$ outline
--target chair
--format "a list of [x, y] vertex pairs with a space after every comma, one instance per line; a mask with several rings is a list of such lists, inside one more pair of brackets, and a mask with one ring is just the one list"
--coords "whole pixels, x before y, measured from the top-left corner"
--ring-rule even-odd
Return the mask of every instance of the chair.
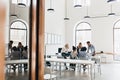
[[[16, 51], [12, 52], [10, 56], [10, 60], [20, 60], [20, 53], [21, 55], [20, 51]], [[15, 72], [18, 67], [18, 69], [21, 73], [22, 68], [21, 70], [22, 66], [21, 64], [11, 64], [9, 69], [11, 69]]]
[[94, 56], [90, 59], [94, 61], [95, 61], [95, 67], [97, 67], [98, 71], [100, 74], [101, 76], [101, 57], [99, 56]]
[[[57, 80], [57, 75], [55, 73], [51, 68], [52, 67], [45, 67], [44, 70], [44, 80], [50, 80], [54, 79]], [[55, 78], [56, 78], [56, 79], [55, 79]]]
[[101, 62], [102, 62], [106, 63], [107, 61], [107, 56], [108, 55], [104, 54], [99, 55], [101, 56]]

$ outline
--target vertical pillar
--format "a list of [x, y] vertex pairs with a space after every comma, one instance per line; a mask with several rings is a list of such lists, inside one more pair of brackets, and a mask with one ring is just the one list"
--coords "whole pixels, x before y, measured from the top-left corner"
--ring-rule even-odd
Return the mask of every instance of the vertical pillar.
[[31, 76], [31, 79], [34, 80], [44, 80], [43, 76], [44, 74], [44, 14], [45, 16], [44, 9], [45, 6], [44, 5], [44, 0], [32, 0], [31, 4], [30, 13], [30, 51], [31, 49], [30, 54], [31, 52], [30, 59], [31, 65], [29, 66], [31, 66], [30, 70], [31, 68], [31, 74], [30, 72]]
[[0, 38], [1, 36], [0, 43], [0, 80], [5, 80], [5, 38], [4, 40], [5, 36], [4, 38], [5, 34], [5, 26], [6, 12], [6, 7], [5, 0], [0, 0]]

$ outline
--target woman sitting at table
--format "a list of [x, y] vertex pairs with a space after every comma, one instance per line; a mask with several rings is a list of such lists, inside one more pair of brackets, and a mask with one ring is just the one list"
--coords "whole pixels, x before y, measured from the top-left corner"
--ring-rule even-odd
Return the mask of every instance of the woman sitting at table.
[[[63, 47], [61, 51], [61, 55], [62, 55], [64, 59], [68, 59], [66, 58], [69, 57], [70, 50], [69, 49], [69, 44], [65, 44], [65, 46]], [[64, 64], [66, 68], [66, 71], [68, 69], [66, 63], [64, 63]]]
[[[77, 48], [73, 46], [73, 50], [70, 55], [70, 59], [77, 59]], [[70, 67], [75, 70], [73, 71], [75, 71], [76, 64], [70, 63]]]
[[[82, 60], [88, 60], [87, 51], [86, 53], [87, 48], [86, 47], [82, 47], [80, 52], [78, 54], [78, 58]], [[82, 64], [83, 66], [83, 67], [84, 72], [86, 68], [86, 64]]]

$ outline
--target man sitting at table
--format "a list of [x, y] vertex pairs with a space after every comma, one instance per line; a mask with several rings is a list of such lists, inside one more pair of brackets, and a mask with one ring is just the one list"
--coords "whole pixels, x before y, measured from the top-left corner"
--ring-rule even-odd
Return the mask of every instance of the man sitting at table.
[[89, 55], [91, 56], [95, 56], [95, 47], [93, 46], [94, 45], [89, 42], [91, 41], [87, 41], [88, 48], [87, 53], [91, 54]]

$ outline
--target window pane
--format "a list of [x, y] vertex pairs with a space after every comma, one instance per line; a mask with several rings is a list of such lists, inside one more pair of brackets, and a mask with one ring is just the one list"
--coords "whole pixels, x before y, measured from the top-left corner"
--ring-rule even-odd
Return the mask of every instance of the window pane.
[[79, 42], [82, 42], [83, 45], [86, 46], [86, 42], [89, 41], [91, 41], [91, 31], [77, 31], [77, 35], [76, 33], [77, 37], [76, 35], [77, 39], [77, 46]]
[[117, 22], [114, 27], [115, 28], [120, 28], [120, 22]]
[[10, 32], [10, 40], [13, 40], [14, 42], [13, 46], [17, 46], [18, 44], [18, 42], [22, 42], [23, 46], [26, 46], [26, 30], [21, 30], [11, 29]]
[[91, 29], [90, 25], [87, 23], [81, 23], [77, 26], [77, 30], [87, 29]]
[[114, 49], [115, 53], [120, 53], [120, 29], [114, 29]]
[[89, 41], [91, 41], [91, 28], [89, 24], [87, 23], [81, 23], [77, 26], [76, 35], [76, 44], [77, 46], [79, 42], [82, 42], [83, 46], [86, 46], [86, 42]]
[[19, 22], [14, 22], [11, 26], [11, 28], [15, 28], [22, 29], [26, 29], [26, 27], [24, 23], [17, 21]]

